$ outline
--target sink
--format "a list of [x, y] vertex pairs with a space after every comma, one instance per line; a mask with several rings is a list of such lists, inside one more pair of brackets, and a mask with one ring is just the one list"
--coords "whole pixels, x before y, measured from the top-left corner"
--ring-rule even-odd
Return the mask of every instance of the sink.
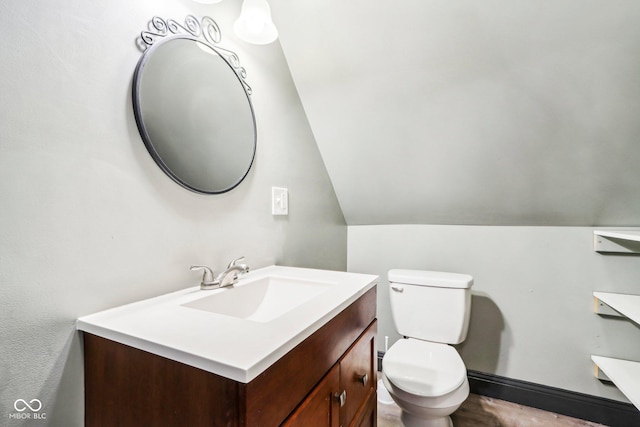
[[274, 276], [268, 276], [263, 278], [229, 287], [223, 288], [213, 294], [182, 305], [184, 307], [201, 310], [222, 315], [263, 323], [269, 322], [285, 314], [325, 292], [332, 287], [335, 283]]
[[243, 383], [250, 382], [347, 307], [375, 287], [377, 276], [364, 274], [280, 266], [270, 266], [253, 270], [240, 278], [238, 283], [230, 287], [212, 290], [201, 290], [198, 285], [80, 317], [77, 322], [77, 328], [82, 331], [191, 366]]

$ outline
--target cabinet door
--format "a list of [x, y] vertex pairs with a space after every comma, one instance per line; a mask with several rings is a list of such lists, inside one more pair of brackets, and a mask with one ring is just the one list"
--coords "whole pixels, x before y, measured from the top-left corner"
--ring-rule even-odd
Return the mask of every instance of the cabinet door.
[[373, 389], [372, 389], [366, 402], [360, 409], [359, 413], [357, 414], [350, 427], [377, 427], [377, 396]]
[[375, 341], [376, 323], [374, 322], [364, 333], [348, 352], [344, 356], [340, 363], [340, 388], [346, 392], [346, 404], [340, 408], [341, 425], [346, 427], [357, 421], [363, 414], [364, 406], [375, 392], [375, 378], [374, 361], [376, 360], [375, 347]]
[[283, 424], [286, 427], [339, 427], [340, 404], [337, 395], [339, 390], [340, 380], [340, 373], [339, 366], [335, 365]]

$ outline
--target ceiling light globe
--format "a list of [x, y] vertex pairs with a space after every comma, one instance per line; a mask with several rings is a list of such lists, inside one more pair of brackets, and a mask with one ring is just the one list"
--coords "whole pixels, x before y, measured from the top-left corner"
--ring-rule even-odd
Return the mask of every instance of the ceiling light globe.
[[278, 32], [272, 20], [270, 8], [266, 0], [244, 0], [240, 16], [235, 22], [233, 27], [236, 35], [241, 39], [249, 43], [261, 45], [271, 43], [278, 38]]

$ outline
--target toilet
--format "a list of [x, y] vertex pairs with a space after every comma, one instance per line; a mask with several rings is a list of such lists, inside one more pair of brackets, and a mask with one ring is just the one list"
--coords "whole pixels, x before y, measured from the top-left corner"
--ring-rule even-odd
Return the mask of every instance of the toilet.
[[453, 427], [450, 416], [469, 396], [469, 386], [465, 364], [453, 345], [465, 340], [469, 325], [473, 279], [471, 275], [430, 271], [393, 269], [387, 273], [390, 284], [390, 301], [392, 316], [397, 330], [404, 338], [397, 341], [386, 351], [382, 363], [382, 380], [391, 397], [402, 410], [401, 419], [405, 427]]

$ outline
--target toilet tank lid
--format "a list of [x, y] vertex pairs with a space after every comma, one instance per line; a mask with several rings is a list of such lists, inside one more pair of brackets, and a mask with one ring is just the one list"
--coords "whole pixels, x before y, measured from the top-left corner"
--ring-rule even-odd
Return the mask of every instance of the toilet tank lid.
[[473, 285], [473, 277], [466, 274], [433, 271], [398, 269], [393, 269], [388, 271], [388, 278], [389, 282], [417, 285], [450, 288], [458, 288], [462, 289], [469, 288]]

